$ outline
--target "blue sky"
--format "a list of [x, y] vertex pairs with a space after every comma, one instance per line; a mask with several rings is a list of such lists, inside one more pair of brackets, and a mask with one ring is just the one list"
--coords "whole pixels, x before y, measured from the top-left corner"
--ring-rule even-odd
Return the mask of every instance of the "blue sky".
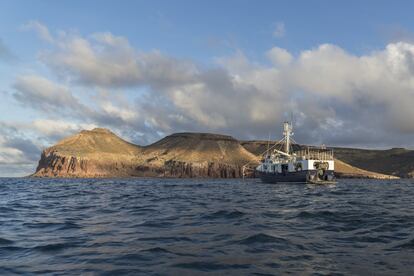
[[276, 22], [283, 22], [286, 28], [286, 36], [276, 43], [281, 47], [290, 49], [294, 52], [310, 48], [322, 43], [330, 43], [339, 45], [343, 48], [356, 53], [361, 53], [365, 51], [382, 47], [389, 38], [387, 32], [394, 28], [412, 29], [413, 23], [410, 18], [413, 5], [412, 1], [397, 1], [392, 3], [388, 1], [299, 1], [262, 1], [258, 2], [248, 1], [120, 1], [116, 3], [112, 1], [2, 1], [0, 5], [1, 13], [1, 22], [0, 31], [14, 49], [26, 58], [31, 58], [39, 43], [26, 34], [18, 32], [20, 26], [31, 20], [36, 20], [55, 30], [75, 29], [84, 34], [100, 31], [107, 31], [128, 37], [132, 44], [146, 50], [157, 48], [176, 56], [189, 57], [205, 60], [229, 50], [223, 45], [211, 46], [210, 40], [229, 40], [233, 43], [232, 47], [240, 48], [254, 56], [273, 46], [276, 42], [272, 34]]
[[33, 170], [41, 150], [65, 136], [86, 128], [107, 127], [128, 140], [141, 144], [148, 144], [165, 135], [179, 131], [198, 131], [226, 133], [242, 139], [266, 139], [270, 130], [274, 138], [279, 137], [278, 126], [293, 110], [297, 118], [297, 140], [302, 142], [374, 148], [413, 147], [414, 126], [408, 118], [412, 117], [414, 61], [412, 1], [238, 1], [0, 1], [0, 125], [0, 175], [23, 175]]

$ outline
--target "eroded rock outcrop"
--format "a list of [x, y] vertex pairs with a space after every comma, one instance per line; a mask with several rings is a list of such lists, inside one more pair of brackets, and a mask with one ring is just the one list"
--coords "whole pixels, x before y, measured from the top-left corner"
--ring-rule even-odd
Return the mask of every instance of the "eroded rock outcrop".
[[239, 141], [229, 136], [204, 133], [180, 133], [171, 135], [153, 144], [143, 147], [126, 142], [107, 129], [95, 129], [90, 131], [83, 131], [75, 135], [62, 140], [55, 145], [43, 151], [36, 171], [33, 176], [42, 177], [128, 177], [135, 176], [158, 177], [200, 177], [223, 178], [235, 178], [242, 177], [243, 165], [248, 163], [253, 166], [257, 164], [258, 158], [240, 145]]
[[137, 157], [142, 150], [139, 146], [127, 142], [120, 138], [110, 131], [106, 129], [97, 128], [90, 131], [83, 131], [60, 141], [55, 145], [43, 151], [37, 168], [34, 176], [43, 177], [111, 177], [116, 176], [121, 177], [134, 175]]

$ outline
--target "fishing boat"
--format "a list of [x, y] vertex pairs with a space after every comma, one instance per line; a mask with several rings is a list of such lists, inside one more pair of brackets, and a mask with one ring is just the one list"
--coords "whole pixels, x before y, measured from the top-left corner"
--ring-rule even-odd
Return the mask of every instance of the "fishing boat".
[[293, 139], [293, 128], [291, 122], [283, 122], [283, 138], [272, 146], [268, 145], [268, 148], [264, 154], [260, 165], [256, 167], [255, 174], [265, 183], [300, 183], [323, 184], [331, 184], [335, 183], [333, 150], [328, 149], [324, 146], [317, 147], [301, 146], [296, 143]]

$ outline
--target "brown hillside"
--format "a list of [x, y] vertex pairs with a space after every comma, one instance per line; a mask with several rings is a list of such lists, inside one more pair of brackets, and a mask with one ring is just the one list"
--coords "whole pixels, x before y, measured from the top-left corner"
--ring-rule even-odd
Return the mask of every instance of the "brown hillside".
[[255, 155], [243, 148], [237, 140], [230, 136], [204, 133], [177, 133], [166, 137], [155, 143], [148, 146], [144, 147], [142, 157], [145, 159], [141, 166], [149, 170], [155, 169], [159, 171], [164, 171], [164, 176], [193, 177], [242, 177], [242, 168], [246, 163], [257, 164], [258, 161]]
[[370, 150], [364, 149], [342, 148], [334, 148], [335, 156], [343, 161], [363, 169], [375, 172], [403, 177], [407, 177], [411, 178], [414, 177], [414, 151], [401, 148], [395, 148], [387, 150]]
[[96, 128], [92, 130], [84, 130], [77, 134], [61, 140], [55, 145], [49, 148], [49, 150], [56, 151], [65, 154], [75, 154], [78, 156], [85, 156], [90, 154], [99, 153], [136, 155], [141, 152], [141, 147], [128, 142], [122, 139], [109, 130], [102, 128]]
[[126, 141], [120, 138], [110, 131], [106, 129], [97, 128], [90, 131], [84, 130], [77, 134], [64, 139], [60, 141], [55, 145], [43, 151], [37, 169], [33, 176], [46, 177], [97, 177], [128, 176], [134, 175], [137, 159], [141, 152], [141, 148]]
[[145, 147], [143, 151], [146, 156], [157, 157], [163, 160], [174, 160], [186, 162], [204, 162], [206, 161], [242, 165], [258, 158], [239, 144], [239, 141], [230, 136], [204, 133], [177, 133], [166, 137], [155, 143]]
[[47, 177], [113, 177], [136, 176], [211, 177], [241, 177], [243, 165], [247, 163], [256, 164], [257, 160], [256, 156], [249, 152], [235, 139], [229, 136], [201, 133], [179, 133], [168, 136], [153, 144], [143, 147], [134, 145], [123, 140], [108, 130], [102, 129], [95, 129], [91, 131], [84, 131], [62, 140], [55, 145], [43, 151], [39, 164], [34, 176]]

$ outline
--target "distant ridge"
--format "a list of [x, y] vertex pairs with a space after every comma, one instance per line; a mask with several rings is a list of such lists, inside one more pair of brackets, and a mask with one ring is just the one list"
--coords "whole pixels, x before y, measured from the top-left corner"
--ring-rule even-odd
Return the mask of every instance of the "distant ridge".
[[[96, 128], [92, 130], [85, 130], [64, 139], [43, 151], [36, 172], [31, 176], [40, 177], [136, 177], [140, 176], [163, 177], [202, 177], [235, 178], [242, 177], [243, 166], [249, 164], [251, 168], [257, 165], [260, 159], [260, 155], [266, 148], [268, 142], [260, 141], [239, 141], [231, 136], [218, 134], [185, 132], [172, 134], [148, 146], [135, 145], [122, 139], [109, 130], [102, 128]], [[357, 168], [338, 160], [336, 167], [337, 176], [348, 177], [381, 178], [389, 178], [390, 176]]]

